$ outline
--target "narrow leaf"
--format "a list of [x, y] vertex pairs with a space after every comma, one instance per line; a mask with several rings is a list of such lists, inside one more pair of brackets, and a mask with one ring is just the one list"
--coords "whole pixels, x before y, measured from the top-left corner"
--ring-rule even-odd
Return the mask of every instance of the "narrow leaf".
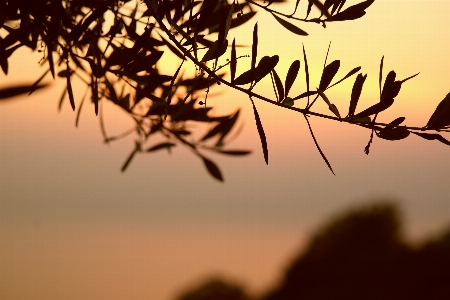
[[301, 94], [300, 95], [293, 98], [292, 100], [296, 100], [306, 97], [310, 98], [309, 97], [309, 96], [316, 95], [317, 93], [317, 91], [309, 91], [305, 92]]
[[281, 81], [280, 78], [274, 68], [272, 71], [272, 72], [277, 90], [279, 99], [278, 100], [280, 103], [284, 98], [284, 89]]
[[386, 77], [383, 87], [381, 95], [380, 100], [385, 98], [388, 99], [390, 99], [385, 97], [386, 91], [387, 91], [389, 86], [393, 84], [395, 82], [396, 74], [394, 71], [390, 71]]
[[162, 149], [166, 148], [169, 149], [172, 147], [176, 146], [175, 145], [174, 143], [170, 143], [164, 142], [166, 143], [161, 143], [151, 147], [146, 150], [146, 152], [153, 152]]
[[296, 0], [296, 3], [294, 11], [292, 14], [293, 15], [296, 13], [300, 0]]
[[265, 161], [268, 166], [268, 153], [267, 142], [265, 134], [259, 115], [255, 105], [253, 101], [254, 100], [250, 98], [251, 102], [252, 102], [255, 119], [257, 127], [261, 142], [263, 152]]
[[137, 149], [134, 149], [129, 156], [123, 165], [121, 169], [122, 172], [124, 172], [127, 168], [134, 157], [135, 155], [138, 151]]
[[357, 19], [365, 15], [365, 11], [370, 5], [374, 3], [375, 0], [367, 0], [365, 1], [349, 7], [343, 11], [329, 18], [329, 20], [334, 21], [339, 21], [352, 20]]
[[298, 72], [300, 68], [300, 62], [299, 60], [295, 60], [291, 65], [288, 71], [285, 82], [285, 96], [287, 97], [290, 90], [298, 74]]
[[412, 132], [412, 133], [421, 137], [428, 140], [437, 140], [449, 146], [450, 146], [450, 141], [449, 141], [443, 137], [439, 134], [433, 134], [417, 132]]
[[381, 98], [382, 91], [381, 87], [382, 81], [382, 73], [383, 69], [384, 55], [383, 55], [380, 63], [379, 76], [379, 82], [380, 96]]
[[105, 13], [108, 8], [108, 6], [104, 5], [99, 7], [88, 16], [82, 23], [78, 23], [69, 34], [66, 40], [68, 44], [73, 43], [71, 42], [76, 43], [84, 32], [88, 29], [89, 25], [96, 20]]
[[284, 27], [288, 30], [295, 34], [305, 36], [309, 34], [306, 32], [294, 25], [284, 20], [272, 13], [272, 14], [277, 21]]
[[320, 10], [322, 14], [326, 16], [328, 18], [330, 18], [331, 17], [326, 7], [318, 0], [309, 0], [310, 2], [311, 4], [311, 2]]
[[201, 157], [209, 173], [215, 178], [220, 181], [223, 181], [223, 178], [219, 168], [211, 161], [206, 158], [202, 156]]
[[320, 95], [323, 100], [327, 103], [329, 108], [331, 112], [339, 118], [341, 118], [341, 116], [336, 106], [330, 102], [326, 95], [321, 91], [321, 90], [317, 89], [318, 94]]
[[313, 3], [312, 1], [309, 1], [307, 9], [307, 13], [305, 19], [307, 19], [311, 11]]
[[356, 79], [352, 89], [351, 97], [348, 116], [351, 117], [354, 115], [357, 105], [358, 101], [359, 101], [363, 86], [364, 83], [367, 77], [367, 74], [363, 76], [360, 72]]
[[258, 40], [258, 32], [257, 34], [258, 27], [256, 22], [254, 28], [253, 33], [253, 37], [252, 50], [251, 67], [252, 70], [255, 69], [256, 63], [257, 54]]
[[345, 21], [358, 19], [364, 16], [367, 13], [363, 10], [353, 10], [347, 9], [327, 19], [329, 21]]
[[171, 102], [172, 94], [172, 89], [174, 85], [175, 81], [182, 66], [184, 62], [184, 60], [182, 60], [182, 61], [176, 72], [173, 77], [168, 90], [169, 91], [167, 100], [166, 101], [166, 107], [164, 116], [164, 120], [166, 120], [168, 112], [169, 107]]
[[[70, 77], [70, 75], [66, 77], [67, 81], [67, 90], [69, 97], [70, 103], [73, 110], [74, 112], [75, 108], [75, 104], [73, 92]], [[70, 68], [67, 60], [67, 73], [70, 74]]]
[[54, 62], [52, 54], [52, 45], [50, 44], [51, 45], [47, 45], [48, 52], [47, 57], [48, 63], [49, 61], [49, 67], [52, 74], [52, 77], [55, 78]]
[[36, 88], [42, 80], [43, 80], [50, 70], [49, 68], [46, 72], [44, 72], [42, 76], [34, 83], [33, 84], [30, 89], [29, 95], [31, 95], [36, 89]]
[[78, 127], [79, 120], [82, 107], [86, 97], [88, 90], [87, 88], [86, 91], [80, 103], [80, 105], [78, 109], [76, 120], [76, 127]]
[[218, 58], [223, 55], [226, 51], [228, 46], [228, 40], [225, 40], [219, 47], [219, 40], [213, 43], [213, 44], [208, 50], [203, 57], [201, 61], [201, 62], [205, 62], [210, 60]]
[[231, 78], [231, 83], [233, 84], [235, 78], [236, 72], [237, 59], [235, 41], [235, 37], [233, 40], [231, 52], [230, 68]]
[[259, 61], [258, 65], [255, 70], [254, 76], [255, 84], [271, 72], [278, 63], [279, 61], [279, 55], [275, 55], [271, 57], [265, 56]]
[[450, 125], [450, 93], [448, 93], [444, 99], [440, 102], [432, 115], [429, 120], [426, 126], [429, 129], [439, 129], [445, 126]]
[[67, 92], [67, 87], [66, 87], [63, 92], [60, 98], [60, 100], [58, 106], [58, 111], [60, 112], [62, 108], [63, 101]]
[[[29, 93], [32, 87], [33, 86], [25, 85], [21, 85], [19, 86], [11, 86], [6, 88], [0, 89], [0, 100], [3, 100], [14, 97], [19, 96], [19, 95]], [[34, 87], [35, 91], [36, 90], [43, 88], [47, 86], [47, 84], [42, 84]]]
[[303, 51], [303, 52], [305, 67], [306, 83], [307, 87], [308, 103], [307, 105], [309, 105], [310, 102], [309, 99], [310, 86], [309, 81], [309, 72], [307, 58], [304, 46], [302, 43]]
[[222, 154], [238, 156], [246, 155], [251, 153], [251, 151], [245, 150], [224, 150], [213, 148], [215, 149], [210, 149], [215, 151]]
[[353, 75], [358, 72], [361, 68], [362, 67], [357, 67], [353, 69], [352, 69], [348, 74], [343, 77], [343, 78], [332, 85], [328, 87], [328, 89], [336, 85]]
[[340, 66], [340, 62], [339, 60], [335, 60], [328, 65], [324, 68], [319, 86], [320, 91], [325, 91], [338, 71]]
[[404, 122], [405, 118], [406, 117], [399, 117], [397, 118], [388, 124], [395, 126], [397, 126]]
[[401, 84], [402, 83], [417, 76], [417, 74], [418, 76], [420, 72], [418, 73], [417, 73], [403, 80], [401, 80]]
[[305, 114], [304, 116], [307, 123], [312, 137], [317, 149], [330, 170], [333, 174], [334, 176], [335, 174], [328, 160], [323, 152], [320, 147], [315, 137], [310, 124], [307, 116]]
[[389, 99], [387, 100], [382, 102], [378, 102], [378, 103], [355, 115], [353, 119], [357, 119], [367, 117], [381, 112], [385, 110], [391, 106], [394, 102], [394, 99]]

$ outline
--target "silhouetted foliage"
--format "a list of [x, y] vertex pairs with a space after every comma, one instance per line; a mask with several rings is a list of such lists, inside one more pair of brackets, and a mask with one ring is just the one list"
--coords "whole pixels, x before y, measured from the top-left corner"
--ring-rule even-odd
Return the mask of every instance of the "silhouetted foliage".
[[[77, 110], [77, 125], [85, 97], [79, 102], [71, 84], [74, 79], [85, 84], [96, 114], [100, 118], [102, 134], [106, 143], [136, 133], [135, 147], [123, 166], [123, 172], [136, 154], [184, 145], [203, 161], [208, 172], [216, 179], [223, 180], [220, 169], [202, 153], [208, 151], [230, 155], [245, 155], [251, 151], [225, 149], [231, 138], [226, 138], [236, 125], [239, 110], [231, 115], [213, 116], [206, 102], [211, 89], [221, 83], [248, 95], [252, 105], [266, 163], [268, 163], [268, 145], [254, 99], [265, 101], [303, 114], [317, 149], [333, 174], [331, 166], [315, 137], [308, 117], [315, 116], [353, 124], [371, 130], [370, 140], [364, 151], [368, 154], [374, 136], [388, 140], [401, 140], [413, 133], [427, 140], [437, 140], [448, 145], [450, 142], [438, 133], [426, 133], [422, 131], [448, 132], [450, 128], [450, 93], [438, 106], [425, 127], [404, 126], [397, 121], [388, 124], [376, 122], [377, 116], [392, 105], [403, 84], [418, 74], [396, 81], [396, 72], [390, 71], [383, 82], [383, 59], [381, 60], [379, 76], [380, 101], [357, 113], [357, 106], [367, 74], [359, 73], [361, 67], [352, 68], [345, 76], [331, 84], [339, 71], [340, 59], [327, 64], [327, 57], [318, 87], [311, 89], [306, 51], [303, 47], [303, 63], [299, 60], [293, 61], [284, 82], [275, 69], [281, 58], [277, 54], [258, 59], [258, 25], [254, 24], [250, 68], [240, 75], [235, 73], [239, 58], [235, 37], [232, 42], [227, 39], [230, 29], [238, 27], [252, 19], [259, 9], [272, 15], [282, 27], [299, 36], [309, 35], [294, 23], [311, 22], [326, 27], [327, 23], [352, 20], [362, 17], [374, 0], [368, 0], [352, 5], [346, 5], [346, 1], [329, 1], [309, 0], [305, 18], [297, 18], [300, 1], [296, 1], [293, 13], [289, 16], [273, 9], [274, 3], [286, 1], [220, 0], [171, 0], [118, 1], [110, 0], [15, 0], [0, 3], [0, 21], [2, 35], [0, 39], [0, 65], [4, 73], [8, 74], [8, 59], [18, 48], [25, 47], [42, 53], [41, 66], [47, 69], [34, 84], [0, 88], [0, 100], [45, 87], [41, 82], [49, 73], [66, 81], [66, 89], [60, 101], [60, 107], [67, 94], [72, 109]], [[117, 136], [107, 135], [102, 116], [102, 101], [111, 101], [126, 112], [135, 123], [135, 127]], [[325, 94], [327, 90], [358, 72], [351, 94], [348, 114], [344, 118], [338, 108]], [[172, 74], [162, 74], [158, 63], [166, 53], [172, 53], [179, 61], [177, 70]], [[274, 89], [274, 99], [253, 92], [253, 88], [270, 73]], [[302, 66], [305, 65], [306, 91], [295, 97], [288, 96]], [[190, 123], [205, 124], [212, 129], [200, 140], [191, 130]], [[327, 105], [331, 114], [315, 112], [311, 109], [320, 97]], [[189, 75], [186, 60], [194, 63], [196, 71]], [[311, 17], [312, 6], [318, 7], [318, 16]], [[152, 145], [155, 135], [160, 135], [164, 140]], [[227, 79], [224, 69], [230, 67], [231, 80]], [[230, 59], [223, 56], [231, 45]], [[308, 100], [300, 109], [299, 99]]]
[[243, 288], [235, 284], [227, 282], [221, 279], [211, 279], [206, 282], [188, 291], [183, 293], [177, 300], [240, 300], [250, 300], [249, 296], [244, 292]]
[[[330, 221], [313, 235], [308, 245], [288, 267], [280, 283], [258, 299], [263, 300], [286, 300], [309, 299], [313, 300], [346, 299], [393, 299], [406, 299], [411, 300], [434, 299], [439, 300], [450, 299], [450, 286], [448, 282], [450, 275], [450, 230], [439, 237], [429, 240], [418, 246], [412, 246], [404, 241], [399, 214], [395, 206], [388, 203], [380, 203], [371, 206], [349, 211]], [[220, 297], [220, 292], [233, 290], [232, 286], [224, 287], [225, 283], [220, 283], [215, 279], [181, 296], [178, 300], [197, 300], [240, 299], [231, 297]], [[238, 294], [244, 294], [243, 290]]]
[[263, 300], [320, 299], [450, 299], [450, 287], [447, 282], [450, 275], [450, 245], [449, 240], [450, 232], [435, 241], [428, 242], [419, 248], [410, 246], [403, 241], [398, 212], [394, 206], [378, 204], [372, 207], [349, 212], [331, 222], [316, 233], [306, 250], [298, 257], [288, 269], [284, 278], [278, 288], [268, 294]]

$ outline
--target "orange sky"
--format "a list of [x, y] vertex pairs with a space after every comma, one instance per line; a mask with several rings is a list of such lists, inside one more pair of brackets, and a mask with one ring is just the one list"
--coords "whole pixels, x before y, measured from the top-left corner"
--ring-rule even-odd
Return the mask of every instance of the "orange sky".
[[[120, 174], [120, 167], [131, 148], [132, 138], [105, 147], [91, 105], [86, 105], [81, 117], [79, 129], [75, 129], [75, 117], [66, 98], [61, 114], [56, 111], [63, 84], [37, 93], [32, 98], [0, 103], [0, 294], [7, 299], [111, 299], [115, 296], [122, 299], [152, 299], [171, 300], [182, 289], [212, 274], [219, 274], [242, 283], [251, 291], [261, 292], [275, 282], [284, 267], [317, 226], [336, 212], [386, 195], [395, 199], [404, 213], [406, 229], [410, 237], [417, 238], [437, 231], [449, 222], [449, 147], [442, 144], [413, 137], [397, 142], [376, 140], [368, 157], [363, 152], [370, 133], [350, 126], [311, 118], [313, 128], [337, 175], [331, 175], [316, 150], [301, 115], [256, 101], [269, 143], [269, 166], [265, 166], [250, 103], [242, 94], [220, 87], [226, 94], [209, 100], [211, 105], [218, 105], [217, 113], [234, 111], [238, 106], [243, 109], [244, 131], [229, 148], [253, 149], [253, 155], [246, 158], [227, 158], [207, 154], [221, 166], [226, 181], [221, 185], [209, 177], [198, 159], [185, 150], [178, 149], [170, 156], [165, 153], [137, 157], [126, 174]], [[391, 110], [382, 114], [381, 120], [388, 122], [403, 113], [407, 124], [423, 126], [437, 105], [450, 90], [450, 36], [450, 1], [407, 1], [377, 0], [362, 19], [328, 25], [327, 29], [317, 26], [299, 26], [310, 33], [310, 37], [299, 37], [285, 31], [271, 16], [262, 13], [239, 31], [230, 31], [240, 44], [250, 40], [254, 23], [258, 19], [260, 47], [259, 56], [279, 54], [281, 58], [277, 71], [283, 79], [291, 62], [302, 57], [302, 41], [306, 48], [313, 82], [317, 86], [329, 40], [332, 44], [328, 60], [341, 59], [339, 78], [358, 65], [368, 76], [358, 110], [366, 108], [378, 99], [378, 71], [381, 55], [385, 55], [384, 74], [393, 69], [401, 79], [420, 72], [419, 76], [406, 83]], [[34, 67], [41, 56], [30, 56], [27, 50], [11, 61], [9, 77], [0, 74], [0, 87], [15, 82], [31, 82], [43, 72]], [[353, 82], [353, 78], [327, 94], [344, 114], [348, 108], [348, 100]], [[128, 118], [115, 108], [109, 108], [105, 117], [108, 133], [130, 125]], [[256, 89], [273, 96], [270, 80], [264, 79]], [[292, 89], [291, 95], [304, 91], [304, 78], [301, 74]], [[242, 59], [237, 73], [244, 71], [251, 61]], [[85, 90], [74, 88], [78, 102]], [[239, 48], [239, 55], [251, 49]], [[291, 11], [291, 0], [285, 11]]]

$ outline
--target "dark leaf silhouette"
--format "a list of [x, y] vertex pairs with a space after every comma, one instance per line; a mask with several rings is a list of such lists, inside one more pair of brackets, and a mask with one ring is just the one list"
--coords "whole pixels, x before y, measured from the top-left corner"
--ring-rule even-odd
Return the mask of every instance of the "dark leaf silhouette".
[[361, 93], [363, 85], [367, 77], [367, 74], [363, 76], [360, 72], [356, 79], [352, 89], [351, 98], [350, 103], [348, 116], [351, 117], [353, 116], [357, 106]]
[[296, 100], [307, 97], [318, 94], [318, 92], [316, 91], [308, 91], [310, 92], [305, 92], [300, 95], [293, 98], [292, 100]]
[[175, 146], [175, 145], [176, 144], [172, 143], [164, 142], [166, 143], [161, 143], [153, 146], [147, 149], [146, 152], [154, 152], [163, 149], [169, 149]]
[[[390, 99], [386, 97], [386, 92], [387, 94], [391, 90], [391, 85], [393, 85], [395, 81], [396, 75], [397, 74], [393, 71], [390, 71], [386, 77], [383, 87], [381, 95], [380, 100], [383, 101], [386, 99]], [[391, 93], [392, 95], [392, 92]]]
[[217, 135], [220, 135], [220, 140], [223, 140], [228, 134], [234, 126], [237, 120], [239, 115], [239, 111], [236, 112], [236, 113], [229, 118], [224, 119], [224, 120], [211, 129], [200, 141], [204, 141]]
[[307, 19], [311, 11], [313, 4], [313, 2], [308, 0], [307, 14], [306, 15], [305, 19]]
[[305, 114], [304, 117], [306, 121], [312, 137], [317, 149], [330, 170], [333, 174], [334, 176], [335, 174], [328, 160], [323, 152], [320, 147], [315, 137], [313, 132], [309, 121], [307, 116]]
[[[78, 126], [82, 107], [88, 92], [99, 118], [100, 128], [105, 142], [117, 140], [132, 134], [136, 135], [136, 147], [121, 168], [125, 171], [135, 154], [141, 151], [141, 145], [146, 145], [156, 135], [166, 141], [145, 150], [151, 152], [161, 149], [172, 149], [175, 140], [203, 158], [210, 175], [222, 181], [222, 175], [215, 164], [201, 155], [197, 149], [235, 156], [249, 154], [244, 150], [223, 150], [225, 140], [236, 126], [239, 110], [228, 115], [212, 116], [213, 108], [206, 105], [208, 98], [217, 95], [212, 89], [214, 85], [222, 84], [250, 96], [266, 163], [268, 163], [268, 148], [266, 138], [256, 106], [252, 100], [257, 99], [302, 113], [306, 118], [310, 116], [324, 117], [362, 126], [372, 132], [368, 150], [374, 134], [389, 140], [403, 139], [411, 132], [422, 130], [418, 135], [426, 139], [435, 139], [448, 144], [447, 140], [438, 135], [424, 133], [429, 130], [450, 131], [449, 101], [442, 101], [424, 128], [401, 126], [405, 118], [398, 118], [388, 124], [376, 122], [377, 114], [390, 107], [405, 81], [415, 77], [418, 73], [403, 80], [396, 80], [396, 72], [390, 71], [382, 87], [383, 55], [380, 65], [380, 102], [355, 115], [359, 98], [367, 75], [358, 74], [352, 90], [348, 117], [342, 120], [338, 108], [324, 95], [327, 90], [360, 71], [360, 67], [354, 68], [338, 81], [334, 79], [341, 63], [338, 59], [327, 65], [329, 46], [317, 91], [311, 91], [309, 69], [305, 48], [303, 45], [306, 81], [306, 91], [295, 97], [288, 97], [300, 70], [300, 59], [292, 63], [283, 83], [275, 70], [277, 63], [282, 60], [278, 55], [258, 57], [258, 43], [260, 38], [273, 38], [274, 45], [280, 41], [276, 37], [258, 34], [258, 23], [254, 24], [252, 39], [237, 45], [235, 39], [228, 45], [229, 30], [243, 24], [256, 15], [257, 8], [271, 14], [284, 30], [299, 35], [308, 35], [293, 22], [307, 22], [313, 26], [321, 25], [325, 28], [326, 22], [358, 19], [374, 1], [368, 0], [344, 9], [345, 0], [310, 0], [305, 3], [307, 19], [314, 5], [320, 11], [320, 15], [304, 20], [267, 7], [275, 2], [288, 2], [280, 0], [263, 3], [259, 0], [249, 1], [193, 1], [177, 0], [109, 1], [38, 1], [33, 5], [28, 1], [0, 1], [0, 21], [3, 31], [0, 41], [0, 65], [4, 73], [8, 73], [8, 58], [22, 46], [43, 54], [39, 63], [46, 71], [32, 86], [22, 85], [0, 89], [0, 99], [5, 99], [46, 87], [42, 83], [47, 73], [57, 74], [67, 81], [59, 103], [59, 110], [67, 92], [73, 110], [75, 108], [74, 79], [86, 86], [86, 91], [77, 108], [75, 125]], [[133, 127], [113, 137], [107, 137], [103, 114], [103, 103], [112, 103], [121, 108], [135, 123]], [[240, 76], [236, 75], [238, 57], [235, 48], [252, 46], [249, 69]], [[270, 73], [277, 103], [259, 92], [254, 86]], [[162, 61], [170, 57], [171, 52], [183, 60], [174, 73], [160, 74]], [[336, 118], [310, 109], [320, 96]], [[307, 119], [308, 126], [319, 153], [332, 171], [331, 166], [319, 146]], [[295, 100], [309, 98], [304, 108], [293, 107]], [[219, 71], [229, 64], [231, 81]], [[206, 128], [198, 122], [209, 123], [209, 129], [199, 134], [193, 130]], [[231, 46], [231, 60], [222, 58], [228, 47]], [[247, 90], [238, 86], [244, 84], [251, 84]], [[294, 12], [301, 6], [296, 0]], [[197, 57], [200, 50], [205, 55], [201, 58]], [[182, 64], [189, 59], [190, 65]], [[310, 96], [315, 97], [310, 104]]]
[[[306, 77], [307, 93], [311, 92], [310, 91], [309, 74], [309, 72], [307, 58], [305, 49], [303, 44], [302, 43], [303, 53], [304, 60], [305, 66], [305, 73]], [[308, 106], [309, 104], [309, 93], [308, 95]]]
[[377, 135], [379, 137], [386, 140], [392, 140], [390, 141], [404, 139], [410, 135], [410, 131], [404, 127], [394, 127], [396, 128], [385, 129], [380, 131]]
[[382, 82], [382, 78], [383, 68], [384, 59], [384, 55], [383, 55], [380, 63], [379, 74], [379, 84], [380, 96], [381, 98], [382, 90], [381, 86]]
[[127, 168], [134, 157], [136, 153], [140, 152], [141, 150], [141, 146], [139, 142], [137, 140], [135, 143], [135, 148], [128, 157], [124, 164], [123, 165], [121, 169], [122, 172], [124, 172]]
[[284, 90], [283, 85], [280, 78], [277, 73], [275, 69], [273, 69], [272, 72], [274, 79], [276, 87], [278, 94], [278, 102], [281, 102], [284, 98]]
[[31, 95], [36, 89], [36, 88], [42, 80], [43, 80], [50, 70], [49, 68], [47, 71], [42, 74], [44, 75], [40, 75], [42, 76], [34, 82], [30, 89], [29, 95]]
[[389, 99], [394, 98], [399, 94], [401, 88], [402, 82], [400, 81], [396, 81], [391, 84], [385, 89], [384, 89], [381, 97], [381, 101], [385, 101], [385, 99]]
[[355, 115], [354, 116], [353, 118], [355, 119], [362, 118], [370, 116], [374, 114], [377, 114], [385, 110], [391, 106], [394, 102], [394, 99], [390, 98], [392, 99], [388, 99], [382, 102], [380, 102]]
[[257, 127], [261, 142], [263, 152], [265, 161], [268, 166], [268, 151], [267, 142], [265, 134], [259, 115], [255, 105], [252, 99], [250, 98], [253, 107], [254, 115]]
[[328, 18], [330, 18], [331, 17], [327, 9], [321, 1], [317, 0], [307, 0], [309, 1], [315, 5], [321, 12], [324, 15]]
[[221, 173], [218, 167], [210, 160], [202, 156], [201, 157], [209, 173], [215, 178], [220, 181], [223, 181], [223, 178]]
[[366, 9], [376, 0], [369, 0], [365, 1], [349, 7], [343, 11], [327, 19], [327, 20], [334, 21], [339, 21], [354, 20], [360, 18], [366, 14], [365, 9]]
[[67, 81], [67, 90], [69, 97], [70, 103], [73, 111], [74, 109], [75, 111], [75, 102], [72, 88], [70, 76], [71, 72], [68, 62], [67, 64], [67, 77], [66, 75]]
[[184, 62], [184, 59], [181, 64], [180, 64], [173, 77], [169, 87], [168, 90], [168, 97], [166, 101], [166, 108], [164, 116], [164, 121], [166, 118], [168, 113], [168, 109], [170, 105], [172, 97], [172, 89], [174, 85], [175, 81], [178, 76], [178, 74]]
[[295, 8], [293, 13], [291, 14], [294, 15], [296, 13], [298, 6], [300, 2], [300, 0], [296, 0]]
[[448, 93], [444, 99], [439, 103], [436, 109], [430, 118], [426, 126], [429, 129], [439, 129], [444, 127], [450, 125], [450, 93]]
[[[77, 114], [75, 124], [76, 127], [78, 127], [78, 125], [81, 113], [81, 110], [83, 106], [88, 90], [87, 89], [80, 103]], [[61, 98], [61, 102], [62, 104], [62, 100]], [[63, 96], [64, 98], [64, 93]]]
[[247, 84], [253, 81], [257, 82], [259, 81], [271, 72], [279, 61], [279, 57], [277, 55], [270, 57], [265, 55], [260, 61], [255, 69], [251, 69], [245, 72], [235, 79], [234, 84], [238, 85], [242, 85]]
[[325, 91], [338, 71], [340, 66], [340, 62], [339, 60], [335, 60], [328, 65], [324, 68], [319, 86], [320, 91]]
[[58, 106], [58, 111], [60, 112], [62, 108], [63, 101], [67, 92], [67, 85], [63, 92], [60, 98]]
[[230, 28], [234, 28], [240, 26], [248, 21], [254, 16], [256, 15], [256, 11], [253, 11], [246, 13], [236, 18], [231, 20], [230, 27]]
[[251, 151], [241, 150], [225, 150], [214, 148], [215, 149], [210, 149], [218, 153], [229, 155], [238, 156], [247, 155], [251, 153]]
[[108, 8], [106, 5], [99, 7], [90, 14], [83, 22], [76, 25], [73, 29], [69, 34], [66, 40], [67, 44], [76, 43], [79, 39], [83, 33], [85, 33], [91, 23], [98, 19], [101, 16], [105, 13]]
[[361, 68], [362, 67], [357, 67], [353, 69], [340, 80], [335, 83], [332, 85], [328, 87], [328, 89], [336, 85], [353, 75], [357, 73]]
[[418, 75], [420, 74], [418, 73], [415, 74], [411, 76], [406, 78], [406, 79], [400, 81], [403, 83], [410, 79], [411, 79], [417, 76]]
[[254, 70], [256, 65], [257, 52], [258, 44], [258, 27], [256, 22], [254, 27], [253, 34], [252, 50], [251, 65], [251, 69]]
[[397, 118], [391, 122], [389, 124], [393, 126], [397, 126], [403, 123], [405, 119], [405, 117], [399, 117]]
[[237, 58], [236, 52], [235, 39], [233, 39], [231, 54], [230, 67], [231, 79], [231, 83], [234, 83], [235, 76], [236, 72]]
[[54, 62], [52, 52], [52, 50], [50, 50], [54, 47], [50, 44], [50, 45], [47, 44], [48, 49], [47, 58], [47, 59], [49, 63], [49, 68], [51, 72], [53, 78], [55, 78], [55, 73]]
[[412, 133], [421, 137], [427, 140], [437, 140], [449, 146], [450, 146], [450, 141], [449, 141], [443, 137], [439, 134], [432, 134], [419, 132], [415, 132], [413, 131]]
[[208, 50], [202, 59], [201, 62], [205, 62], [210, 60], [218, 58], [223, 55], [226, 51], [227, 50], [228, 42], [226, 39], [225, 42], [220, 45], [219, 46], [219, 41], [214, 42], [213, 44]]
[[319, 89], [317, 91], [318, 93], [321, 97], [327, 104], [329, 108], [330, 111], [339, 118], [341, 118], [341, 116], [336, 106], [330, 102], [326, 95]]
[[298, 72], [300, 68], [300, 62], [299, 60], [295, 60], [291, 65], [289, 69], [286, 77], [285, 86], [285, 96], [287, 97], [290, 90], [298, 74]]
[[279, 59], [278, 55], [271, 56], [273, 57], [265, 56], [263, 57], [258, 64], [254, 77], [255, 83], [259, 82], [259, 81], [270, 73], [278, 63]]
[[272, 13], [272, 14], [277, 21], [285, 28], [295, 34], [305, 36], [309, 34], [307, 33], [301, 29], [289, 22], [284, 20]]
[[0, 89], [0, 101], [4, 100], [24, 94], [26, 94], [30, 92], [32, 88], [36, 90], [44, 88], [48, 86], [47, 84], [39, 84], [35, 86], [31, 85], [24, 85], [12, 86]]
[[200, 12], [200, 16], [196, 25], [196, 29], [195, 34], [197, 35], [200, 31], [204, 29], [204, 26], [206, 22], [211, 16], [218, 2], [213, 0], [205, 0], [202, 5], [201, 8]]

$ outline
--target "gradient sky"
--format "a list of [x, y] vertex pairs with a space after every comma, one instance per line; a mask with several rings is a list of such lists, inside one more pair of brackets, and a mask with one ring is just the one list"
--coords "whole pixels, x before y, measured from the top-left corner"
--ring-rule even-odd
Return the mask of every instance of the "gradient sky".
[[[353, 206], [385, 199], [397, 202], [403, 214], [405, 232], [411, 240], [417, 241], [426, 236], [437, 234], [450, 224], [450, 148], [436, 141], [426, 141], [413, 135], [397, 143], [376, 139], [368, 157], [363, 152], [370, 132], [343, 124], [311, 118], [313, 129], [337, 176], [331, 174], [317, 152], [302, 116], [261, 102], [256, 103], [269, 143], [269, 166], [265, 166], [250, 102], [240, 93], [221, 87], [215, 89], [225, 94], [208, 100], [210, 105], [217, 106], [216, 113], [228, 113], [242, 107], [244, 129], [229, 148], [253, 149], [253, 155], [243, 158], [231, 158], [206, 154], [217, 162], [225, 177], [225, 183], [219, 183], [208, 176], [200, 160], [185, 149], [175, 149], [171, 156], [164, 152], [137, 156], [124, 175], [119, 169], [132, 148], [132, 137], [107, 146], [103, 144], [98, 122], [90, 105], [82, 112], [79, 128], [75, 128], [75, 116], [66, 100], [61, 113], [57, 113], [58, 102], [64, 83], [56, 83], [51, 89], [36, 92], [33, 97], [0, 103], [0, 299], [172, 299], [184, 289], [209, 276], [218, 275], [237, 281], [254, 293], [262, 292], [275, 283], [290, 260], [308, 240], [308, 236], [329, 217]], [[378, 101], [378, 65], [383, 54], [385, 71], [395, 70], [399, 79], [421, 72], [419, 76], [405, 83], [391, 110], [382, 114], [379, 120], [389, 122], [399, 116], [406, 116], [406, 124], [423, 126], [438, 104], [450, 90], [450, 1], [409, 1], [377, 0], [360, 20], [330, 24], [327, 29], [309, 24], [300, 26], [311, 34], [307, 37], [299, 37], [286, 31], [268, 15], [263, 13], [237, 31], [229, 32], [241, 45], [250, 41], [254, 22], [258, 20], [260, 47], [259, 56], [279, 54], [281, 58], [277, 71], [283, 79], [291, 62], [302, 57], [302, 42], [306, 48], [313, 84], [318, 84], [328, 43], [332, 42], [328, 60], [341, 59], [340, 77], [357, 65], [368, 75], [358, 111]], [[43, 73], [37, 66], [40, 57], [25, 50], [10, 62], [10, 76], [0, 75], [0, 87], [16, 82], [31, 82]], [[118, 133], [131, 124], [124, 114], [111, 105], [106, 105], [105, 121], [109, 133]], [[328, 94], [341, 111], [347, 111], [352, 79]], [[290, 95], [304, 92], [304, 78], [299, 76]], [[274, 95], [269, 81], [262, 80], [258, 92]], [[241, 73], [250, 61], [240, 60], [238, 66]], [[293, 2], [279, 8], [290, 13]], [[78, 100], [85, 90], [77, 88], [75, 92]], [[249, 52], [249, 48], [239, 48], [239, 54]]]

